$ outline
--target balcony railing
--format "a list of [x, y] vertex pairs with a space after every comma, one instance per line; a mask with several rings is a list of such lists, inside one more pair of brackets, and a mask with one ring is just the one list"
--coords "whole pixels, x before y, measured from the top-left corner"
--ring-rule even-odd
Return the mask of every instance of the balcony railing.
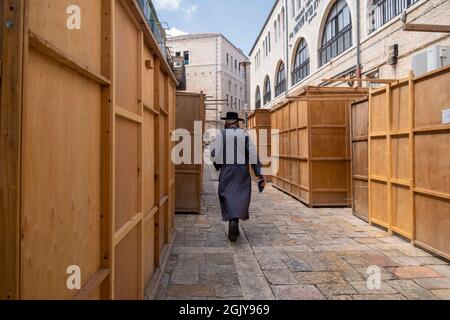
[[275, 89], [275, 93], [277, 97], [286, 91], [286, 79], [282, 80], [278, 83], [276, 84]]
[[166, 34], [159, 20], [155, 9], [151, 1], [152, 0], [138, 0], [138, 2], [150, 28], [157, 41], [161, 51], [168, 62], [170, 63], [170, 56], [168, 48], [166, 46]]
[[348, 26], [341, 30], [338, 34], [325, 44], [318, 50], [321, 63], [323, 65], [346, 50], [351, 47], [352, 43], [352, 27], [350, 23]]
[[264, 105], [271, 101], [271, 91], [267, 92], [264, 96]]
[[408, 8], [421, 0], [375, 0], [371, 9], [371, 24], [370, 31], [372, 32], [378, 29], [385, 24], [400, 14]]
[[292, 75], [292, 85], [294, 85], [296, 84], [305, 78], [310, 74], [310, 59], [308, 58], [301, 64], [293, 70]]

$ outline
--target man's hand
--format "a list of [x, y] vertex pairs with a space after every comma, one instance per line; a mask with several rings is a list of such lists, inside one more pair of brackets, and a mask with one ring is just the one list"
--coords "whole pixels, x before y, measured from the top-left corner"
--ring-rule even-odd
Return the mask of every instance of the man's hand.
[[263, 180], [262, 184], [260, 185], [264, 188], [266, 185], [266, 179], [264, 175], [260, 175], [259, 177], [258, 175], [258, 180]]

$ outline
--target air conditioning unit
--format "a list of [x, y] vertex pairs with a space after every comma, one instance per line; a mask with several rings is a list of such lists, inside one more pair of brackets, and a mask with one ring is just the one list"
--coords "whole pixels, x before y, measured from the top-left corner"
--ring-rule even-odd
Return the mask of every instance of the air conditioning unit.
[[450, 51], [450, 47], [446, 46], [433, 46], [417, 54], [412, 57], [412, 68], [414, 75], [419, 76], [423, 74], [446, 66], [450, 64], [450, 56], [449, 58]]

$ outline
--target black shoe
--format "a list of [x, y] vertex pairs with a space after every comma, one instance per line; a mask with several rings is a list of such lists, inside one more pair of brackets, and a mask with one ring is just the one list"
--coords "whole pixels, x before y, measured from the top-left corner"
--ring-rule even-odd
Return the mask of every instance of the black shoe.
[[228, 235], [229, 241], [233, 243], [237, 241], [238, 235], [239, 235], [238, 222], [234, 220], [233, 220], [229, 222], [229, 231]]

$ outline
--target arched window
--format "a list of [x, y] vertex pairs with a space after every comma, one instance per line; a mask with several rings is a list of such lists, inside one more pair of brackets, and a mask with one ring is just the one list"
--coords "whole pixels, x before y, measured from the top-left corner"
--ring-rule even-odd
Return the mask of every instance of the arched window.
[[333, 58], [337, 56], [352, 46], [352, 27], [350, 11], [345, 0], [337, 0], [331, 9], [325, 24], [322, 37], [322, 46], [319, 50], [320, 66], [328, 62]]
[[408, 8], [421, 0], [373, 0], [368, 2], [369, 4], [370, 26], [369, 32], [373, 32], [403, 12]]
[[282, 28], [283, 33], [285, 30], [285, 11], [284, 6], [281, 11], [281, 14]]
[[294, 65], [292, 73], [292, 85], [295, 85], [310, 74], [310, 59], [308, 47], [306, 41], [302, 38], [299, 44], [298, 44], [296, 53], [294, 59]]
[[271, 101], [271, 87], [269, 75], [268, 77], [267, 75], [264, 84], [264, 97], [263, 104], [265, 105], [269, 102]]
[[261, 107], [261, 95], [260, 88], [261, 87], [257, 86], [255, 96], [255, 107], [256, 109], [260, 109]]
[[280, 95], [286, 91], [286, 79], [285, 66], [283, 62], [282, 61], [278, 69], [276, 77], [275, 94], [276, 97]]

